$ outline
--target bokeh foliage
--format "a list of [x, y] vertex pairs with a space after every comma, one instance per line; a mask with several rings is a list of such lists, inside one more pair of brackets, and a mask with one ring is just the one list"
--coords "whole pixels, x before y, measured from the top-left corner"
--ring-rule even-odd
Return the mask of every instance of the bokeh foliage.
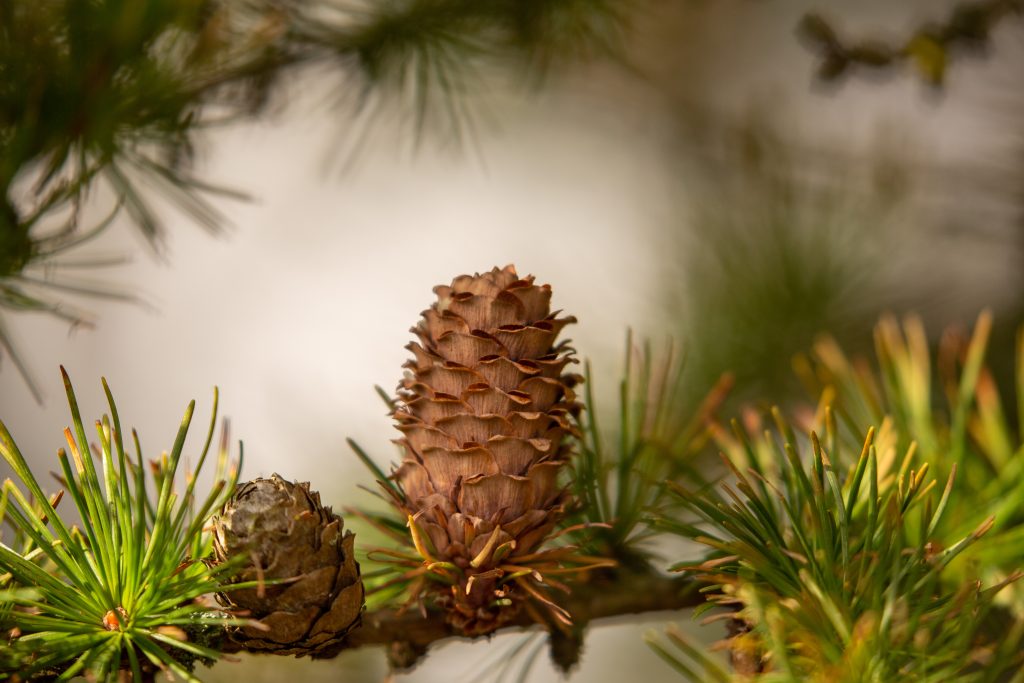
[[[54, 0], [46, 2], [9, 2], [0, 7], [0, 345], [35, 391], [28, 368], [18, 360], [3, 312], [44, 311], [80, 325], [88, 316], [65, 302], [66, 293], [133, 299], [119, 290], [82, 283], [61, 270], [63, 253], [102, 231], [123, 209], [155, 250], [162, 249], [165, 219], [153, 204], [156, 195], [211, 232], [223, 228], [226, 219], [210, 198], [221, 196], [245, 199], [244, 188], [221, 188], [208, 183], [192, 170], [195, 157], [215, 127], [266, 112], [288, 76], [315, 65], [339, 76], [339, 102], [372, 116], [383, 105], [409, 115], [415, 140], [428, 128], [451, 140], [472, 134], [469, 105], [482, 72], [505, 66], [536, 81], [561, 60], [617, 52], [628, 4], [594, 0], [544, 0], [481, 2], [462, 0], [396, 0], [348, 3], [335, 0]], [[108, 217], [92, 225], [82, 223], [83, 208], [90, 199], [107, 204]]]

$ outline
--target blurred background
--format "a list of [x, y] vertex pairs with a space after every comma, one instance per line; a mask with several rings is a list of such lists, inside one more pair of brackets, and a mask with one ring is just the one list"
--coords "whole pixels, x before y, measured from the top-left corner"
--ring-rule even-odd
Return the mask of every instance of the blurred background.
[[[849, 348], [871, 350], [871, 327], [883, 311], [920, 313], [933, 336], [949, 325], [969, 326], [984, 307], [996, 313], [994, 365], [1010, 368], [1010, 341], [1024, 314], [1024, 23], [1012, 12], [992, 24], [989, 39], [946, 54], [941, 73], [926, 51], [887, 63], [875, 57], [839, 70], [805, 17], [817, 12], [842, 40], [901, 47], [931, 23], [946, 22], [964, 4], [939, 0], [842, 2], [838, 0], [681, 0], [623, 3], [624, 24], [617, 52], [556, 61], [540, 80], [529, 64], [485, 63], [459, 98], [468, 115], [417, 131], [416, 118], [400, 97], [356, 109], [349, 101], [366, 84], [317, 64], [294, 69], [275, 85], [259, 114], [204, 128], [194, 138], [196, 175], [251, 196], [211, 200], [228, 221], [214, 236], [158, 194], [151, 200], [166, 228], [156, 251], [125, 211], [101, 234], [60, 258], [125, 262], [73, 273], [75, 278], [139, 300], [129, 303], [50, 288], [51, 295], [87, 313], [84, 326], [43, 313], [0, 308], [3, 332], [41, 395], [37, 398], [6, 347], [0, 355], [0, 415], [30, 460], [46, 472], [68, 420], [57, 366], [67, 367], [88, 417], [105, 410], [99, 376], [108, 378], [125, 422], [135, 426], [150, 456], [170, 446], [182, 411], [193, 397], [204, 415], [216, 384], [234, 437], [245, 442], [245, 478], [275, 473], [310, 482], [335, 507], [368, 502], [356, 485], [372, 482], [344, 442], [351, 436], [383, 463], [394, 458], [392, 425], [373, 386], [391, 391], [401, 376], [410, 327], [432, 300], [431, 288], [457, 275], [511, 263], [554, 287], [554, 306], [580, 318], [568, 334], [595, 368], [595, 390], [611, 410], [627, 327], [646, 337], [685, 339], [693, 396], [704, 394], [724, 370], [736, 374], [732, 409], [746, 402], [784, 403], [793, 387], [792, 356], [827, 331]], [[576, 681], [619, 681], [642, 674], [649, 683], [678, 679], [640, 641], [644, 628], [689, 616], [666, 614], [592, 629]], [[209, 680], [230, 680], [242, 672], [254, 682], [298, 674], [305, 680], [379, 681], [388, 674], [381, 652], [354, 652], [330, 662], [223, 662], [208, 673]], [[476, 645], [447, 644], [400, 681], [463, 681], [498, 669], [495, 657], [520, 643], [514, 634]], [[99, 187], [82, 199], [79, 219], [94, 224], [110, 212], [111, 190]], [[39, 265], [39, 277], [60, 284], [68, 269], [57, 262]], [[542, 652], [527, 681], [557, 680]]]

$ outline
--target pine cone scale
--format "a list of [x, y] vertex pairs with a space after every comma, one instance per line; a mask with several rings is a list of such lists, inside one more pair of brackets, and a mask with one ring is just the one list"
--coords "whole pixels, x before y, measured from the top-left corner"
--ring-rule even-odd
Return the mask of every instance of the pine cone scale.
[[352, 584], [342, 589], [329, 611], [317, 620], [310, 632], [309, 641], [316, 643], [334, 639], [337, 633], [346, 629], [359, 618], [362, 607], [362, 589], [360, 585]]
[[[286, 645], [302, 639], [309, 627], [310, 622], [315, 619], [319, 611], [317, 607], [313, 606], [297, 612], [287, 611], [276, 611], [261, 618], [260, 622], [266, 627], [266, 631], [253, 627], [242, 627], [245, 634], [251, 638], [260, 641], [271, 641], [276, 644]], [[261, 643], [262, 647], [257, 649], [276, 649], [268, 643]]]

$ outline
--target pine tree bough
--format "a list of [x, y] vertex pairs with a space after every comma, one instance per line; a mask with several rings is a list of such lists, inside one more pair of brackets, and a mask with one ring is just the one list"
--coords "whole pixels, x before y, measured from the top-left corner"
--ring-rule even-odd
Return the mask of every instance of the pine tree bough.
[[[593, 576], [590, 582], [573, 585], [573, 590], [562, 605], [572, 614], [575, 628], [582, 629], [594, 621], [633, 614], [665, 612], [695, 607], [705, 601], [699, 590], [701, 584], [688, 577], [666, 576], [653, 570], [646, 572], [612, 571]], [[327, 656], [333, 656], [343, 651], [360, 647], [385, 646], [388, 650], [389, 661], [394, 669], [408, 669], [416, 665], [434, 642], [468, 637], [439, 612], [422, 613], [392, 609], [382, 609], [364, 614], [361, 626], [351, 631], [338, 649]], [[503, 630], [518, 630], [539, 626], [529, 613], [521, 612], [504, 622]]]

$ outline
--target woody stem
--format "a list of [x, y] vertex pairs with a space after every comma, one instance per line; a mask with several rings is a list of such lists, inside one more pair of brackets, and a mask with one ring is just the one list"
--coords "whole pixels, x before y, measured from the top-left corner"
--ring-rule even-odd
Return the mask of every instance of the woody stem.
[[[571, 594], [559, 601], [572, 616], [576, 625], [582, 627], [596, 620], [631, 614], [671, 611], [695, 606], [704, 602], [699, 584], [690, 578], [666, 576], [652, 570], [643, 572], [627, 571], [610, 572], [603, 576], [595, 576], [587, 583], [575, 585]], [[413, 610], [401, 613], [393, 609], [380, 609], [364, 614], [361, 626], [349, 634], [338, 650], [324, 655], [332, 658], [344, 650], [381, 645], [389, 647], [389, 657], [396, 668], [411, 668], [426, 654], [427, 648], [435, 642], [456, 638], [468, 639], [458, 633], [439, 612], [428, 612], [426, 616]], [[537, 623], [525, 610], [499, 631], [519, 630], [538, 627]]]

